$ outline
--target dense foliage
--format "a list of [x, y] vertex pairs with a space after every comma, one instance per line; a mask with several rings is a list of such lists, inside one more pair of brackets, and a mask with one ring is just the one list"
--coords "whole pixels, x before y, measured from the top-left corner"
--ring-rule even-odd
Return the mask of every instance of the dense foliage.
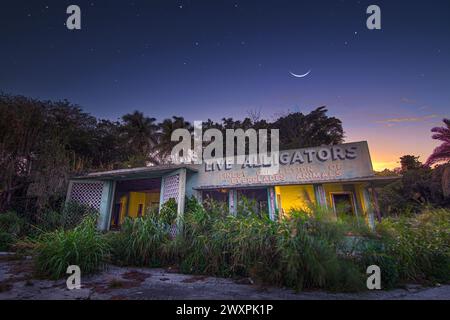
[[25, 225], [25, 221], [19, 217], [18, 217], [16, 213], [12, 212], [7, 212], [0, 215], [0, 251], [8, 251], [11, 247], [17, 240], [21, 236], [24, 231]]
[[435, 148], [433, 152], [427, 160], [426, 163], [427, 166], [431, 166], [432, 164], [441, 163], [443, 162], [447, 164], [450, 160], [450, 119], [443, 119], [444, 125], [446, 126], [440, 127], [435, 127], [430, 130], [434, 133], [433, 134], [432, 138], [441, 142], [441, 144], [436, 148]]
[[184, 228], [175, 238], [170, 235], [170, 225], [153, 215], [126, 221], [121, 232], [108, 235], [114, 261], [123, 265], [158, 266], [175, 266], [185, 273], [204, 274], [228, 277], [248, 277], [260, 283], [286, 286], [300, 290], [306, 288], [323, 288], [331, 290], [348, 291], [365, 289], [366, 267], [374, 263], [381, 267], [383, 288], [390, 288], [408, 281], [416, 281], [432, 283], [449, 281], [450, 270], [449, 231], [450, 212], [446, 210], [429, 211], [416, 218], [389, 219], [378, 225], [377, 231], [372, 231], [358, 221], [336, 220], [318, 208], [312, 216], [310, 212], [292, 212], [289, 218], [276, 222], [257, 215], [238, 214], [234, 216], [227, 215], [213, 206], [206, 209], [189, 199], [184, 219]]
[[449, 175], [450, 171], [450, 165], [446, 164], [441, 165], [431, 168], [423, 165], [415, 159], [401, 157], [404, 160], [412, 160], [403, 163], [400, 173], [402, 178], [380, 189], [379, 190], [379, 206], [384, 217], [417, 214], [429, 207], [450, 207], [450, 194], [446, 194], [446, 189], [450, 183]]
[[[189, 274], [201, 274], [228, 277], [246, 277], [257, 283], [284, 286], [296, 289], [319, 288], [336, 291], [356, 291], [365, 289], [367, 266], [375, 264], [381, 267], [382, 288], [387, 289], [412, 281], [428, 284], [450, 282], [450, 211], [443, 209], [428, 210], [416, 216], [385, 219], [371, 231], [363, 221], [337, 218], [331, 212], [313, 207], [307, 211], [292, 211], [289, 216], [278, 221], [272, 221], [265, 216], [251, 215], [246, 211], [231, 216], [218, 204], [200, 205], [195, 199], [188, 199], [182, 227], [177, 234], [173, 234], [175, 207], [170, 203], [163, 209], [173, 213], [165, 216], [149, 213], [137, 219], [126, 218], [120, 231], [103, 234], [96, 230], [95, 216], [87, 215], [79, 225], [70, 229], [59, 228], [54, 231], [44, 232], [31, 240], [37, 273], [56, 279], [63, 276], [69, 265], [79, 265], [84, 275], [101, 270], [108, 262], [124, 266], [171, 267]], [[0, 233], [2, 241], [13, 241]]]
[[102, 235], [96, 230], [96, 219], [92, 216], [87, 216], [79, 225], [70, 230], [59, 229], [55, 231], [43, 234], [36, 240], [35, 247], [35, 255], [36, 269], [39, 274], [48, 276], [53, 279], [57, 279], [65, 275], [68, 266], [73, 265], [78, 265], [83, 274], [89, 274], [103, 269], [108, 258], [110, 250], [107, 242]]
[[[173, 130], [180, 128], [192, 129], [192, 125], [181, 117], [175, 116], [158, 122], [138, 111], [126, 114], [118, 121], [98, 119], [86, 113], [78, 106], [65, 101], [43, 101], [20, 96], [14, 96], [0, 93], [0, 213], [10, 210], [14, 210], [31, 222], [37, 223], [47, 211], [60, 211], [67, 187], [67, 182], [70, 176], [77, 175], [93, 170], [106, 170], [166, 163], [172, 149], [176, 142], [170, 141]], [[203, 123], [203, 129], [216, 128], [224, 133], [228, 129], [280, 129], [280, 149], [317, 146], [324, 144], [335, 144], [343, 141], [343, 132], [341, 120], [328, 116], [326, 107], [321, 107], [308, 114], [291, 113], [281, 117], [271, 123], [254, 115], [241, 121], [226, 117], [219, 122], [208, 120]]]

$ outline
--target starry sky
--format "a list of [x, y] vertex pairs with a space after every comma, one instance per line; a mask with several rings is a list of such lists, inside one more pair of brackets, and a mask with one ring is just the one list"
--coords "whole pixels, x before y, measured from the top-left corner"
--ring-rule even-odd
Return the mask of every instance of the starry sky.
[[[253, 111], [261, 112], [261, 117], [272, 120], [290, 111], [308, 112], [325, 104], [331, 115], [339, 117], [343, 122], [347, 141], [368, 140], [375, 169], [398, 167], [398, 158], [405, 154], [419, 155], [423, 162], [437, 144], [431, 138], [430, 128], [441, 124], [442, 117], [450, 117], [450, 1], [352, 1], [250, 0], [240, 1], [210, 0], [82, 1], [0, 0], [0, 91], [51, 100], [67, 99], [95, 116], [114, 120], [127, 113], [137, 109], [159, 120], [179, 114], [191, 121], [211, 119], [219, 120], [223, 117], [243, 118]], [[71, 3], [81, 7], [82, 30], [71, 31], [66, 28], [66, 9]], [[366, 26], [366, 7], [375, 3], [381, 7], [382, 30], [368, 30]], [[290, 73], [304, 74], [310, 70], [310, 74], [303, 78], [294, 78]]]

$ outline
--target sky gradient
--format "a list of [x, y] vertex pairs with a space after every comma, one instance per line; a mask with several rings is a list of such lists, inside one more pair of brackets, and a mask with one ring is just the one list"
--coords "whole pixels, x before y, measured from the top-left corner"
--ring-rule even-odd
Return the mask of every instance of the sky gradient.
[[[419, 155], [423, 162], [437, 144], [431, 138], [430, 128], [441, 124], [442, 118], [450, 116], [450, 1], [225, 1], [218, 0], [198, 1], [83, 1], [79, 0], [63, 1], [18, 0], [0, 2], [0, 91], [51, 100], [67, 99], [95, 116], [114, 120], [136, 109], [160, 120], [179, 114], [190, 120], [219, 120], [223, 117], [244, 118], [250, 110], [260, 110], [263, 117], [271, 120], [290, 111], [306, 112], [323, 105], [328, 106], [329, 114], [342, 119], [347, 142], [367, 139], [375, 169], [398, 167], [398, 157], [407, 154]], [[70, 31], [65, 27], [66, 9], [69, 4], [79, 4], [82, 14], [82, 30]], [[366, 9], [372, 3], [381, 7], [382, 30], [366, 29]], [[294, 78], [289, 72], [302, 74], [310, 72], [306, 78]]]

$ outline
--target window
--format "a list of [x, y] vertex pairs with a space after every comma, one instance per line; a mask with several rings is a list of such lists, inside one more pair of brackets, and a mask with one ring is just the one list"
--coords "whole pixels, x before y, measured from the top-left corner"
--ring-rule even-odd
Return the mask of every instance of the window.
[[203, 201], [205, 201], [207, 202], [212, 200], [216, 202], [228, 204], [228, 190], [224, 189], [216, 189], [218, 190], [213, 190], [203, 191], [202, 195]]
[[332, 205], [335, 212], [338, 218], [339, 217], [354, 216], [356, 213], [354, 202], [354, 197], [353, 193], [349, 192], [342, 192], [338, 193], [331, 193]]

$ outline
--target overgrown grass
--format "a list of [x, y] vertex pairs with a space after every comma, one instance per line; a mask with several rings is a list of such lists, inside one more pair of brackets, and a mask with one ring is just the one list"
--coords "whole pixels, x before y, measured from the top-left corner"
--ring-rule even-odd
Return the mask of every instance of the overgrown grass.
[[108, 257], [110, 249], [108, 244], [100, 233], [96, 229], [96, 218], [92, 216], [87, 216], [78, 226], [70, 230], [59, 229], [55, 231], [43, 234], [36, 240], [35, 247], [35, 259], [36, 269], [39, 274], [47, 276], [53, 279], [58, 279], [65, 275], [68, 265], [77, 265], [80, 267], [82, 274], [88, 274], [96, 272], [104, 268]]
[[160, 214], [147, 214], [143, 217], [132, 219], [127, 217], [121, 227], [121, 231], [116, 233], [112, 233], [107, 236], [108, 243], [110, 243], [111, 247], [112, 258], [114, 262], [120, 265], [153, 266], [160, 266], [173, 258], [169, 252], [169, 258], [166, 257], [166, 247], [172, 244], [170, 231], [176, 221], [177, 211], [177, 203], [171, 199], [161, 208]]
[[126, 218], [121, 228], [121, 232], [112, 233], [108, 235], [108, 240], [112, 248], [111, 252], [113, 261], [120, 265], [151, 266], [160, 266], [162, 258], [162, 243], [168, 241], [170, 236], [170, 230], [168, 225], [149, 215], [144, 217], [134, 219]]
[[43, 234], [38, 239], [35, 250], [37, 270], [42, 274], [55, 278], [63, 276], [69, 264], [79, 265], [83, 273], [91, 273], [102, 269], [108, 261], [121, 265], [146, 266], [150, 267], [175, 266], [185, 273], [233, 277], [250, 277], [256, 282], [290, 287], [299, 290], [310, 288], [319, 288], [337, 291], [356, 291], [365, 289], [366, 268], [373, 263], [381, 267], [382, 288], [391, 288], [405, 282], [412, 281], [429, 283], [450, 281], [450, 252], [449, 247], [450, 211], [442, 209], [429, 210], [420, 215], [397, 219], [386, 219], [372, 231], [362, 219], [337, 219], [335, 214], [319, 207], [293, 211], [288, 217], [275, 222], [262, 215], [249, 215], [248, 206], [244, 214], [230, 215], [218, 204], [212, 203], [202, 206], [193, 199], [186, 201], [186, 211], [182, 222], [184, 226], [176, 236], [170, 234], [176, 219], [176, 205], [169, 203], [164, 207], [162, 216], [155, 212], [136, 219], [125, 219], [120, 232], [113, 232], [103, 235], [96, 231], [94, 218], [89, 216], [78, 226], [70, 230], [59, 229], [53, 232]]
[[310, 208], [305, 211], [298, 210], [290, 213], [289, 217], [277, 222], [271, 221], [264, 215], [239, 214], [235, 216], [228, 215], [215, 204], [211, 203], [204, 207], [189, 199], [186, 208], [183, 230], [174, 238], [170, 237], [166, 223], [160, 221], [157, 216], [127, 221], [120, 233], [114, 235], [111, 243], [116, 260], [123, 264], [155, 266], [178, 265], [183, 273], [205, 274], [228, 277], [245, 276], [262, 283], [282, 285], [301, 290], [307, 288], [322, 288], [339, 291], [355, 291], [364, 289], [366, 277], [365, 271], [369, 265], [376, 264], [381, 267], [383, 288], [391, 288], [402, 282], [430, 280], [448, 281], [449, 269], [448, 259], [449, 223], [449, 210], [434, 210], [420, 216], [397, 221], [387, 220], [378, 226], [377, 231], [371, 230], [362, 219], [336, 219], [335, 215], [322, 208]]
[[394, 218], [384, 219], [382, 223], [378, 225], [378, 231], [382, 236], [385, 247], [383, 252], [394, 260], [400, 279], [407, 281], [415, 281], [446, 282], [450, 281], [450, 211], [443, 209], [437, 209], [426, 211], [414, 218]]
[[[138, 245], [139, 250], [134, 249], [133, 245], [119, 245], [123, 241], [111, 242], [116, 249], [116, 257], [121, 257], [125, 264], [153, 265], [170, 264], [178, 264], [182, 272], [230, 277], [239, 276], [248, 276], [255, 280], [263, 283], [285, 285], [299, 290], [314, 287], [347, 290], [360, 290], [362, 282], [362, 273], [357, 269], [357, 265], [350, 262], [348, 257], [339, 256], [337, 248], [343, 246], [346, 229], [334, 222], [311, 218], [302, 213], [280, 222], [273, 222], [265, 216], [242, 214], [236, 216], [226, 215], [220, 210], [215, 210], [216, 206], [211, 204], [205, 209], [199, 205], [189, 201], [184, 219], [184, 229], [174, 240], [169, 237], [157, 237], [157, 241], [146, 241], [146, 243], [157, 243], [146, 248]], [[127, 223], [124, 229], [114, 237], [124, 237], [132, 242], [141, 243], [138, 236], [129, 231], [129, 223], [145, 226], [149, 221], [139, 219]], [[157, 235], [161, 233], [154, 228], [162, 227], [150, 219], [152, 227], [147, 231]], [[152, 259], [141, 259], [150, 254]], [[133, 227], [138, 230], [142, 227]], [[137, 257], [135, 252], [139, 252]]]
[[17, 240], [22, 234], [24, 229], [25, 221], [21, 218], [14, 212], [10, 212], [0, 213], [0, 251], [6, 251], [10, 250]]

